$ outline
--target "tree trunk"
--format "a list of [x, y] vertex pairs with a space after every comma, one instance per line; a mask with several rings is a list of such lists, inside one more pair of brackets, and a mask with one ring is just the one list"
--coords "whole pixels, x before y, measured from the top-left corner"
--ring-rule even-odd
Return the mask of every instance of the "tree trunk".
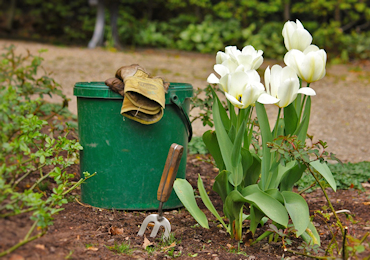
[[10, 32], [12, 31], [13, 27], [14, 13], [15, 15], [16, 2], [18, 1], [14, 0], [11, 0], [10, 3], [10, 5], [7, 13], [6, 24], [6, 30]]
[[103, 45], [104, 33], [104, 22], [105, 18], [104, 5], [104, 0], [100, 0], [98, 1], [97, 12], [97, 17], [95, 26], [94, 33], [92, 38], [88, 44], [88, 48], [95, 48], [95, 47]]
[[290, 20], [290, 0], [286, 0], [282, 3], [284, 4], [284, 21], [286, 21]]
[[111, 31], [112, 35], [113, 43], [114, 47], [118, 49], [122, 49], [122, 47], [119, 40], [118, 28], [117, 23], [119, 12], [119, 1], [117, 0], [111, 0], [109, 4], [110, 18]]
[[341, 22], [341, 20], [340, 7], [338, 3], [335, 7], [335, 9], [334, 18], [336, 22]]

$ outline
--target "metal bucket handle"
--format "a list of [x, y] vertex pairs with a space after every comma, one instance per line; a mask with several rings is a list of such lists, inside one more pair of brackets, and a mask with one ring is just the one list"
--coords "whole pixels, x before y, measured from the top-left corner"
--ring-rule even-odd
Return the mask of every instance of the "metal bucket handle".
[[181, 118], [184, 124], [187, 129], [188, 135], [188, 142], [190, 142], [192, 138], [193, 132], [190, 120], [188, 116], [185, 112], [182, 106], [182, 104], [177, 95], [175, 94], [173, 95], [171, 95], [170, 100], [174, 105], [176, 105], [180, 112]]

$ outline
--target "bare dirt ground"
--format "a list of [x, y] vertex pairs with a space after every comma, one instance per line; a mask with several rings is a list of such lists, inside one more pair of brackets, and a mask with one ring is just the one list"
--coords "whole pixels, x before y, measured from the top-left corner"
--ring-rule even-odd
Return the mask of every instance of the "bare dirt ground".
[[[85, 81], [102, 81], [113, 76], [118, 68], [124, 65], [139, 64], [153, 75], [162, 76], [166, 81], [175, 82], [183, 82], [192, 84], [194, 89], [207, 87], [206, 80], [209, 74], [213, 72], [213, 66], [215, 62], [215, 55], [211, 55], [173, 51], [163, 51], [150, 49], [120, 52], [113, 52], [103, 49], [96, 49], [92, 50], [81, 47], [61, 47], [45, 44], [4, 40], [0, 40], [0, 46], [15, 45], [20, 54], [27, 49], [36, 54], [39, 49], [49, 50], [41, 55], [45, 59], [43, 66], [47, 72], [53, 72], [52, 77], [63, 86], [64, 92], [71, 100], [69, 107], [70, 111], [77, 114], [76, 97], [73, 96], [73, 87], [76, 82]], [[328, 65], [326, 78], [311, 84], [318, 95], [312, 98], [312, 108], [309, 132], [316, 139], [320, 139], [328, 143], [330, 151], [334, 153], [344, 162], [370, 161], [370, 140], [368, 136], [370, 132], [370, 61], [363, 61], [342, 65]], [[205, 129], [200, 122], [194, 122], [193, 126], [195, 135], [201, 136]], [[275, 63], [269, 60], [264, 62], [262, 69]], [[272, 105], [268, 110], [271, 115], [277, 110]], [[270, 117], [274, 120], [275, 116]]]
[[[243, 242], [239, 247], [237, 242], [230, 236], [203, 204], [200, 199], [196, 199], [198, 204], [209, 220], [210, 229], [205, 229], [199, 226], [190, 214], [183, 208], [165, 211], [164, 216], [170, 221], [173, 238], [169, 243], [163, 243], [159, 237], [162, 233], [161, 229], [157, 238], [150, 238], [151, 227], [147, 228], [145, 235], [151, 245], [145, 249], [145, 239], [137, 235], [140, 226], [147, 215], [158, 212], [128, 211], [96, 208], [78, 201], [74, 201], [64, 205], [65, 210], [54, 216], [54, 224], [44, 236], [21, 247], [11, 254], [4, 258], [8, 260], [40, 260], [79, 259], [107, 260], [114, 259], [204, 259], [221, 260], [225, 259], [236, 260], [259, 260], [282, 259], [290, 260], [311, 259], [284, 251], [281, 241], [268, 243], [267, 238], [252, 246], [248, 244], [248, 237], [246, 233], [248, 222], [245, 223]], [[360, 239], [370, 230], [369, 207], [370, 188], [363, 192], [354, 189], [348, 190], [328, 191], [331, 200], [336, 210], [348, 210], [352, 213], [347, 219], [345, 214], [340, 214], [341, 221], [348, 229], [348, 235]], [[200, 174], [210, 198], [218, 212], [222, 213], [222, 202], [219, 196], [212, 190], [214, 179], [218, 173], [211, 164], [207, 162], [207, 157], [189, 156], [186, 171], [187, 179], [196, 190], [198, 174]], [[314, 212], [318, 210], [328, 213], [323, 207], [327, 204], [321, 190], [302, 195], [309, 204], [310, 214], [313, 218], [313, 222], [319, 232], [323, 249], [327, 248], [335, 233], [335, 220], [333, 216], [327, 222], [322, 215]], [[0, 252], [10, 247], [23, 238], [32, 224], [27, 214], [23, 214], [16, 217], [0, 219]], [[370, 236], [364, 243], [364, 252], [349, 259], [364, 259], [370, 255]], [[297, 251], [297, 247], [302, 244], [302, 240], [291, 234], [287, 237], [292, 240], [292, 245], [286, 248]], [[124, 243], [129, 244], [129, 250], [120, 253], [113, 249], [115, 245], [120, 245]], [[263, 227], [257, 229], [255, 238], [267, 230], [267, 224]], [[74, 165], [67, 172], [76, 174], [79, 170], [78, 166]], [[352, 247], [356, 244], [349, 241], [347, 245]], [[341, 241], [340, 234], [334, 237]], [[79, 190], [73, 195], [79, 197]], [[324, 252], [319, 252], [322, 257]]]
[[[54, 224], [44, 236], [23, 246], [4, 259], [14, 260], [49, 259], [55, 260], [64, 259], [165, 259], [178, 257], [180, 259], [302, 259], [306, 258], [284, 251], [281, 242], [268, 244], [266, 239], [253, 246], [249, 246], [247, 237], [238, 250], [237, 244], [218, 224], [198, 199], [199, 204], [210, 221], [210, 230], [199, 227], [189, 213], [184, 208], [164, 212], [171, 223], [174, 239], [173, 243], [165, 245], [158, 240], [149, 238], [153, 245], [145, 250], [143, 247], [144, 239], [137, 236], [139, 226], [147, 215], [154, 212], [132, 211], [123, 211], [95, 208], [75, 201], [65, 205], [65, 210], [56, 215]], [[53, 71], [52, 77], [63, 86], [64, 92], [71, 100], [69, 109], [76, 114], [76, 99], [73, 95], [73, 86], [78, 81], [102, 81], [113, 76], [117, 68], [137, 62], [154, 75], [163, 76], [167, 81], [191, 83], [196, 89], [207, 86], [206, 78], [213, 71], [214, 55], [206, 55], [169, 51], [147, 50], [132, 52], [110, 52], [104, 49], [90, 50], [79, 47], [60, 47], [35, 43], [15, 42], [0, 40], [0, 45], [16, 44], [20, 53], [28, 49], [33, 53], [40, 49], [50, 50], [42, 55], [46, 59], [43, 64], [46, 71]], [[329, 143], [329, 150], [335, 153], [344, 162], [370, 161], [368, 133], [369, 133], [370, 91], [367, 86], [370, 80], [370, 61], [365, 61], [344, 65], [329, 66], [325, 79], [311, 85], [318, 94], [313, 99], [312, 119], [309, 133]], [[348, 228], [350, 236], [360, 238], [370, 229], [369, 206], [369, 197], [370, 191], [368, 187], [364, 193], [353, 189], [328, 193], [336, 210], [346, 209], [351, 211], [354, 221], [342, 214], [341, 219]], [[198, 174], [202, 177], [205, 187], [218, 212], [222, 213], [222, 201], [211, 189], [217, 171], [206, 157], [188, 156], [186, 176], [190, 183], [195, 187]], [[18, 217], [0, 219], [0, 252], [15, 244], [25, 235], [32, 224], [28, 215], [24, 214]], [[308, 202], [313, 221], [320, 234], [324, 248], [329, 244], [333, 237], [328, 228], [336, 221], [332, 216], [327, 224], [315, 211], [323, 209], [326, 204], [321, 191], [303, 195]], [[119, 254], [113, 249], [115, 244], [130, 243], [130, 250]], [[363, 259], [369, 255], [370, 238], [368, 236], [365, 246], [365, 250], [357, 259]], [[199, 122], [193, 125], [196, 135], [201, 135], [204, 130]], [[296, 249], [303, 241], [291, 236], [293, 242], [292, 249]], [[67, 171], [78, 176], [79, 166], [73, 166]], [[262, 234], [267, 228], [258, 228], [257, 235]], [[268, 114], [275, 114], [275, 109], [271, 107]], [[266, 61], [266, 65], [272, 65], [274, 61]], [[80, 192], [76, 191], [75, 196], [79, 197]], [[147, 229], [146, 236], [150, 233]]]

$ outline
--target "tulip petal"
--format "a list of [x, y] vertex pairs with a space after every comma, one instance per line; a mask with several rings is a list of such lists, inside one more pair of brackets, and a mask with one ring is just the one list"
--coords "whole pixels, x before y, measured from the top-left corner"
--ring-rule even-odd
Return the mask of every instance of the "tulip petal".
[[217, 76], [213, 73], [212, 73], [208, 76], [207, 81], [208, 83], [212, 84], [216, 84], [220, 83], [219, 77], [218, 79]]
[[303, 94], [310, 96], [315, 96], [316, 94], [316, 92], [314, 91], [315, 90], [309, 87], [302, 87], [304, 88], [300, 88], [298, 91], [298, 93]]
[[241, 72], [236, 72], [232, 74], [231, 73], [230, 81], [228, 86], [228, 90], [227, 92], [231, 95], [235, 97], [242, 94], [245, 87], [249, 81], [249, 79], [248, 74], [243, 71], [239, 71]]
[[271, 95], [271, 88], [270, 84], [271, 80], [270, 81], [271, 77], [271, 71], [269, 66], [268, 66], [265, 71], [264, 75], [264, 79], [265, 83], [266, 92]]
[[229, 74], [225, 75], [226, 76], [220, 78], [219, 83], [221, 86], [224, 92], [228, 92], [231, 76], [232, 75]]
[[235, 106], [239, 108], [243, 108], [243, 104], [240, 102], [233, 96], [227, 93], [225, 93], [225, 97]]
[[217, 64], [215, 65], [214, 66], [214, 70], [222, 77], [227, 74], [229, 73], [229, 69], [225, 66], [221, 64]]
[[281, 108], [288, 106], [289, 104], [295, 100], [299, 88], [299, 84], [298, 77], [295, 81], [295, 78], [287, 78], [278, 89], [278, 91], [277, 95], [280, 99], [278, 106]]
[[280, 100], [266, 93], [262, 93], [257, 100], [259, 103], [266, 104], [274, 104], [280, 101]]
[[218, 51], [216, 55], [216, 63], [218, 64], [222, 64], [229, 56], [223, 52], [222, 51]]

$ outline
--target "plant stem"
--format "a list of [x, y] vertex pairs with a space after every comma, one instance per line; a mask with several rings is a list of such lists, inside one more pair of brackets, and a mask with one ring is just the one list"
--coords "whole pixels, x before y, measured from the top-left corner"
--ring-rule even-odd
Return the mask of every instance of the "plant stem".
[[346, 239], [348, 228], [349, 227], [344, 227], [344, 231], [342, 245], [342, 259], [345, 260], [347, 259], [346, 252]]
[[336, 259], [335, 257], [321, 256], [310, 255], [308, 254], [298, 252], [293, 250], [287, 249], [284, 250], [291, 253], [311, 258], [318, 259]]
[[313, 182], [311, 185], [305, 188], [298, 193], [299, 194], [301, 194], [308, 190], [316, 185], [316, 182]]
[[25, 213], [29, 212], [33, 210], [34, 210], [36, 209], [32, 207], [24, 210], [19, 211], [21, 212], [15, 213], [16, 212], [5, 214], [0, 214], [0, 217], [3, 218], [11, 216], [19, 215]]
[[[34, 185], [29, 189], [32, 190], [40, 183], [50, 175], [53, 171], [52, 169], [50, 172], [49, 172], [41, 178], [36, 182], [35, 181]], [[63, 168], [62, 171], [64, 170]]]
[[275, 124], [273, 132], [274, 130], [274, 139], [278, 138], [277, 137], [277, 136], [279, 125], [280, 118], [281, 112], [282, 109], [279, 107], [277, 118]]
[[315, 179], [316, 181], [319, 185], [324, 194], [325, 197], [331, 210], [332, 210], [333, 214], [334, 215], [341, 230], [342, 236], [344, 233], [344, 232], [342, 224], [331, 202], [324, 187], [322, 185], [317, 177], [314, 173], [309, 165], [310, 164], [306, 164], [306, 165], [309, 170], [311, 174]]
[[[14, 183], [12, 188], [14, 189], [18, 184], [32, 172], [38, 170], [42, 169], [46, 164], [43, 164], [38, 167], [38, 168], [30, 170], [21, 177], [16, 181]], [[32, 190], [34, 187], [31, 189]]]
[[[298, 123], [300, 123], [302, 115], [303, 109], [307, 96], [302, 94], [303, 95], [303, 99], [301, 103], [299, 118]], [[309, 87], [310, 83], [309, 84], [308, 82], [306, 87]]]
[[94, 176], [95, 175], [97, 174], [95, 173], [93, 174], [92, 174], [89, 176], [83, 179], [81, 179], [77, 182], [70, 188], [66, 191], [65, 190], [62, 194], [62, 196], [64, 196], [76, 188], [78, 187], [76, 186], [78, 186], [84, 182], [88, 179]]
[[274, 233], [271, 231], [265, 231], [263, 234], [258, 237], [255, 241], [251, 242], [250, 246], [251, 245], [252, 245], [262, 240], [268, 236]]
[[34, 240], [42, 236], [47, 232], [45, 231], [44, 231], [34, 236], [30, 237], [29, 237], [35, 228], [37, 223], [37, 221], [36, 220], [22, 241], [18, 243], [12, 247], [2, 252], [0, 252], [0, 257], [4, 256], [14, 251], [18, 248], [25, 244]]

